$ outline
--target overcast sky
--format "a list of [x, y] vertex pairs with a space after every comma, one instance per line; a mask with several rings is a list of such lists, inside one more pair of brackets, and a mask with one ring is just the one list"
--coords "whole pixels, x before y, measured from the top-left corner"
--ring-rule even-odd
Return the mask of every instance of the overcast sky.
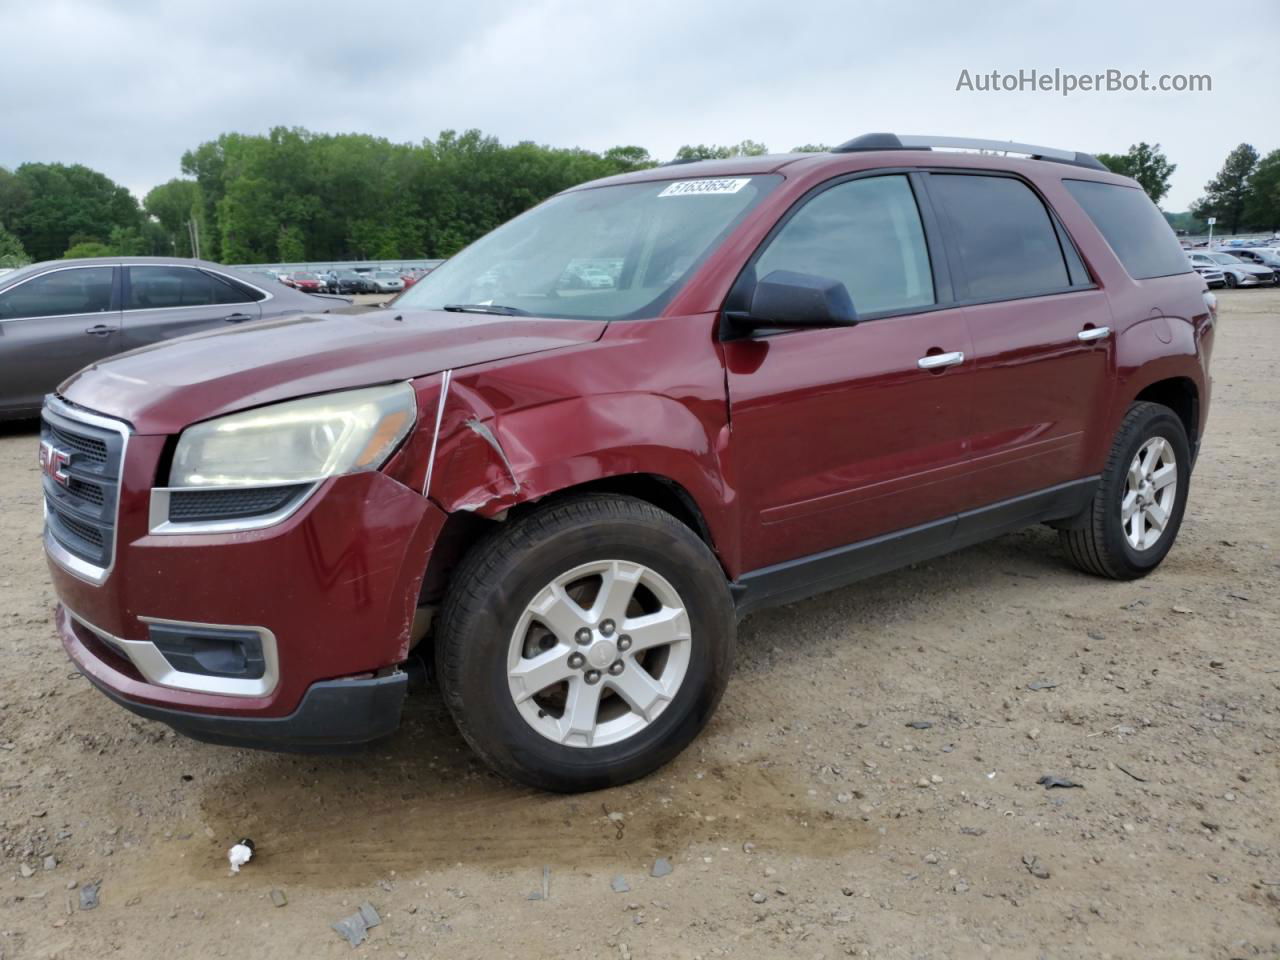
[[[179, 174], [181, 153], [226, 131], [257, 133], [282, 124], [329, 132], [364, 132], [413, 143], [447, 128], [478, 128], [501, 139], [600, 149], [635, 143], [666, 159], [682, 144], [760, 140], [778, 153], [808, 142], [836, 143], [860, 133], [881, 130], [1006, 139], [1090, 151], [1123, 152], [1133, 141], [1159, 142], [1178, 167], [1165, 209], [1186, 210], [1233, 146], [1247, 140], [1262, 152], [1280, 147], [1276, 90], [1280, 3], [1210, 4], [1169, 0], [1015, 4], [718, 0], [490, 0], [345, 2], [273, 0], [0, 0], [0, 167], [35, 161], [79, 162], [100, 170], [138, 193]], [[1039, 71], [1210, 74], [1212, 93], [980, 93], [955, 90], [961, 73]]]

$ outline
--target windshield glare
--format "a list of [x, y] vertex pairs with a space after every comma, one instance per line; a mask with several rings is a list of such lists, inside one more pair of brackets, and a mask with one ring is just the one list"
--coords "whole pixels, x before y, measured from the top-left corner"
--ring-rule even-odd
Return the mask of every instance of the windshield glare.
[[655, 181], [591, 188], [558, 195], [486, 235], [417, 282], [396, 303], [397, 308], [440, 309], [447, 305], [502, 306], [537, 316], [607, 320], [656, 316], [717, 244], [782, 179], [775, 175], [674, 181]]

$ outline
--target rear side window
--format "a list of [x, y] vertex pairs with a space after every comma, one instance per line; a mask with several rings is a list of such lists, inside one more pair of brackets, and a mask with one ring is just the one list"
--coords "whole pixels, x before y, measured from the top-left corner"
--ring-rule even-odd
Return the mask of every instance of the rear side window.
[[762, 278], [777, 269], [814, 274], [843, 282], [859, 315], [890, 312], [930, 305], [935, 299], [929, 257], [915, 197], [905, 176], [893, 175], [848, 181], [832, 187], [813, 197], [786, 222], [755, 264], [755, 276]]
[[945, 216], [948, 236], [960, 262], [963, 283], [967, 283], [967, 293], [962, 299], [999, 300], [1041, 295], [1061, 291], [1074, 286], [1062, 245], [1067, 239], [1061, 238], [1041, 199], [1025, 184], [1014, 178], [973, 175], [933, 174], [929, 181], [929, 192]]
[[1062, 182], [1102, 234], [1130, 276], [1136, 279], [1146, 279], [1190, 272], [1190, 265], [1173, 231], [1155, 205], [1141, 188], [1098, 182], [1067, 179]]
[[249, 302], [254, 298], [244, 290], [194, 268], [162, 266], [130, 266], [129, 294], [124, 309], [150, 309], [201, 306]]

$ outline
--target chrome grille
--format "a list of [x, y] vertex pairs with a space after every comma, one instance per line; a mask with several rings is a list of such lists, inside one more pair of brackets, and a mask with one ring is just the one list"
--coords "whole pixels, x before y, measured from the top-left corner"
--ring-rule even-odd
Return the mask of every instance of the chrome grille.
[[113, 563], [120, 484], [128, 427], [122, 423], [73, 407], [55, 398], [48, 399], [42, 412], [40, 437], [46, 466], [41, 478], [46, 514], [46, 536], [71, 558], [70, 562], [51, 547], [51, 554], [76, 572], [100, 580]]

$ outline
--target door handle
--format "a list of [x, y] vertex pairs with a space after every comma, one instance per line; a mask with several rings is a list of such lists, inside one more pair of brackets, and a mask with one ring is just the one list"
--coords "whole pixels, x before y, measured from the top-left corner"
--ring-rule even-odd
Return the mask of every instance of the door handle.
[[920, 369], [931, 370], [954, 366], [964, 362], [965, 354], [959, 351], [929, 355], [918, 359], [917, 365]]
[[1110, 335], [1110, 327], [1103, 326], [1081, 330], [1077, 335], [1077, 339], [1081, 341], [1091, 341], [1101, 339]]
[[109, 335], [115, 332], [116, 328], [103, 324], [99, 324], [85, 329], [85, 333], [93, 336], [104, 337]]
[[224, 321], [230, 323], [239, 323], [251, 320], [252, 318], [250, 315], [242, 313], [234, 313], [223, 318]]

